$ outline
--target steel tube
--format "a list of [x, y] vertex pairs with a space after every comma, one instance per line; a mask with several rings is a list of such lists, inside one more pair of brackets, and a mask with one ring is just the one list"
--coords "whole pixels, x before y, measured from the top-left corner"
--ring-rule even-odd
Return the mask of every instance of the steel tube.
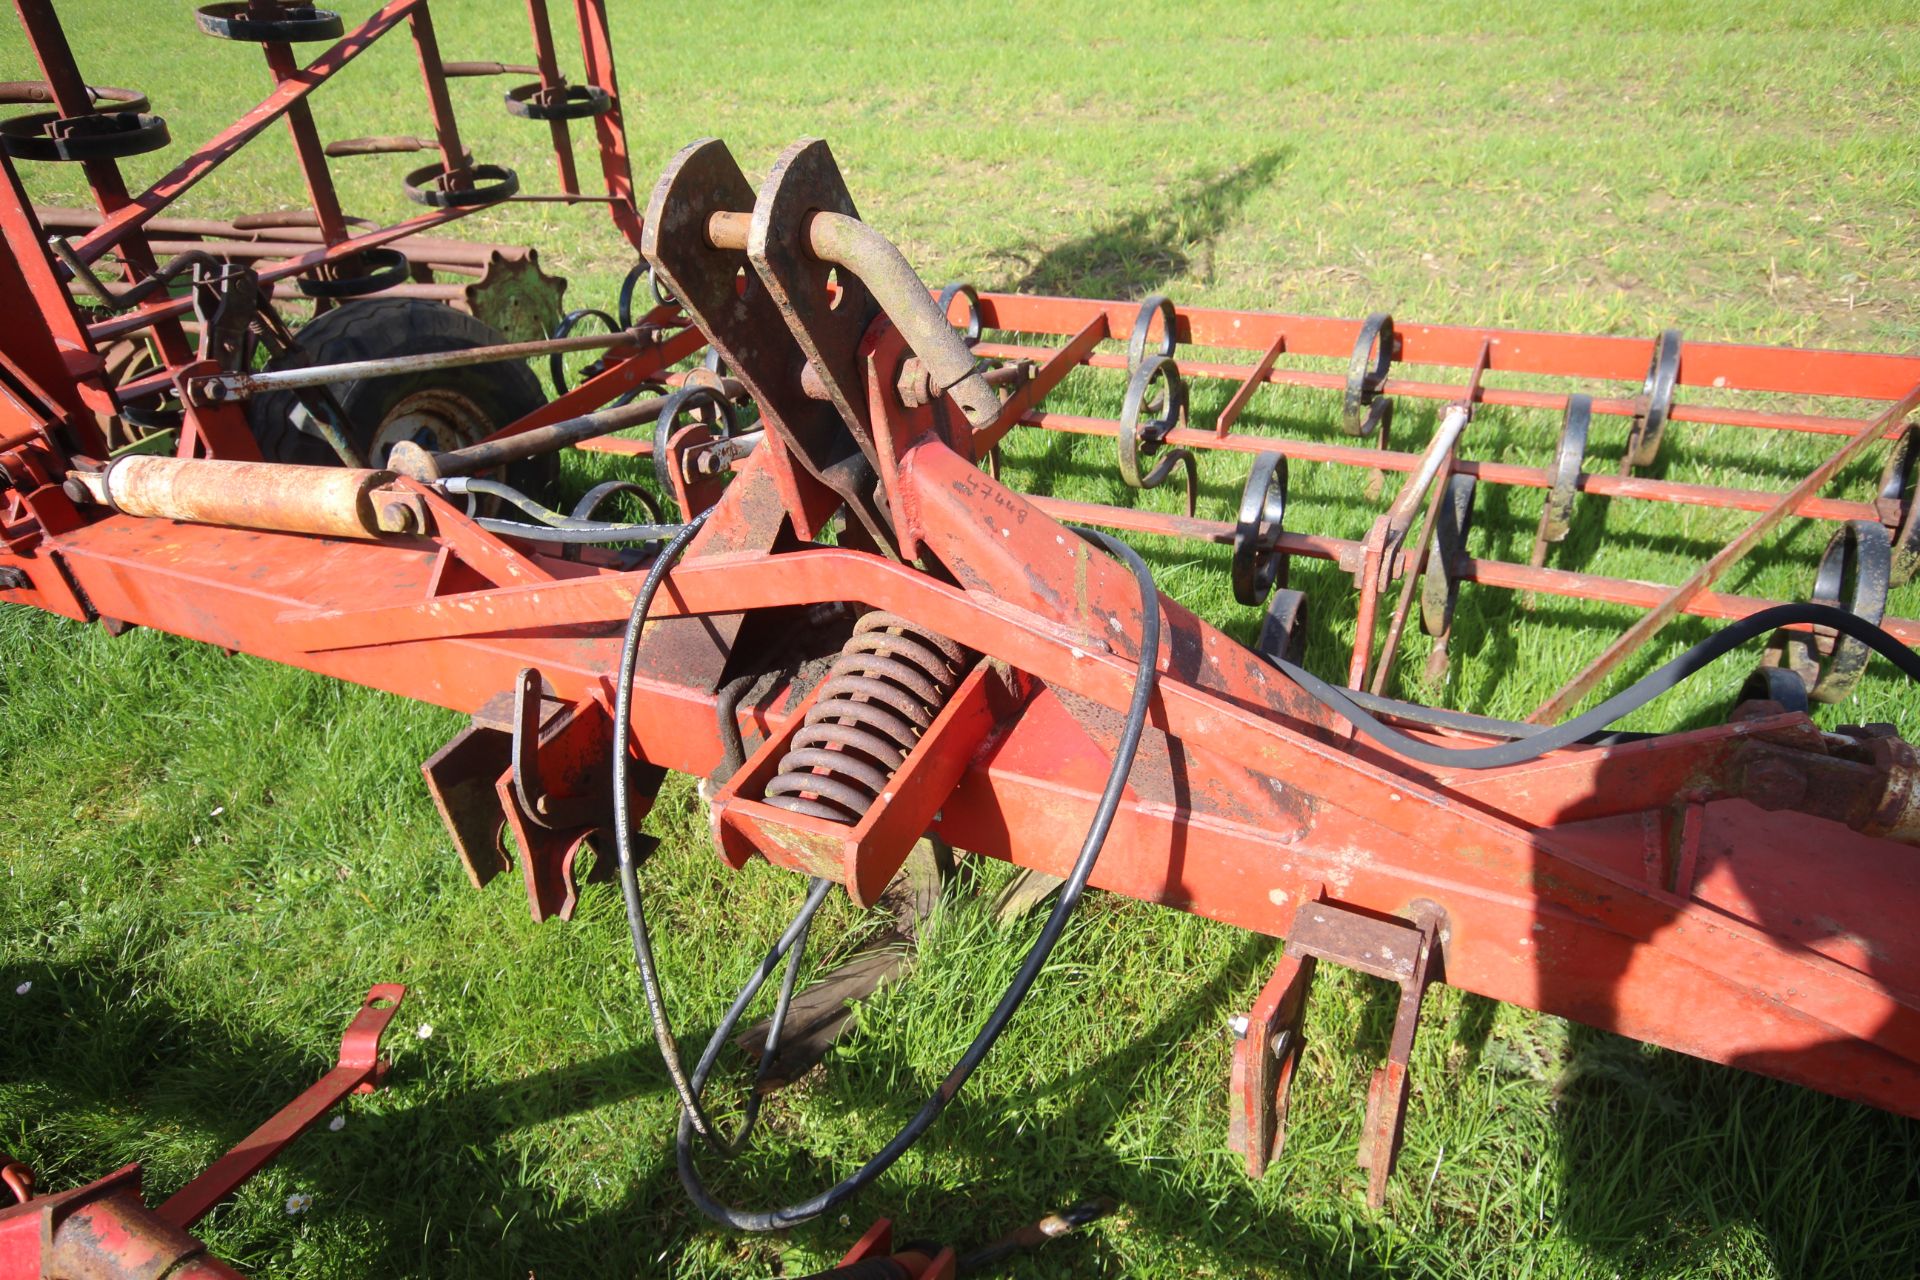
[[380, 532], [371, 497], [372, 490], [392, 480], [392, 472], [334, 467], [133, 455], [117, 459], [98, 480], [86, 485], [118, 513], [231, 527], [356, 539], [378, 538]]
[[569, 445], [657, 419], [667, 398], [655, 398], [590, 413], [511, 436], [436, 454], [412, 442], [401, 442], [393, 448], [387, 463], [397, 472], [423, 481], [478, 474], [511, 463], [558, 450]]
[[[952, 395], [976, 430], [984, 430], [994, 425], [1001, 403], [980, 371], [977, 360], [941, 312], [932, 293], [893, 243], [868, 224], [840, 214], [817, 212], [808, 219], [807, 242], [815, 257], [851, 272], [865, 284], [916, 355], [926, 365], [936, 391]], [[741, 212], [722, 212], [711, 215], [707, 228], [708, 241], [716, 248], [746, 251], [752, 215]]]
[[213, 375], [196, 384], [200, 394], [214, 401], [242, 399], [268, 391], [314, 387], [388, 375], [471, 366], [562, 353], [598, 350], [639, 343], [636, 335], [629, 330], [613, 334], [590, 334], [413, 356], [381, 358], [290, 370]]
[[981, 374], [976, 358], [940, 310], [928, 288], [894, 243], [867, 223], [838, 213], [818, 212], [809, 219], [808, 241], [816, 257], [850, 271], [864, 283], [931, 375], [935, 389], [952, 396], [976, 430], [992, 426], [1000, 410], [1000, 400]]

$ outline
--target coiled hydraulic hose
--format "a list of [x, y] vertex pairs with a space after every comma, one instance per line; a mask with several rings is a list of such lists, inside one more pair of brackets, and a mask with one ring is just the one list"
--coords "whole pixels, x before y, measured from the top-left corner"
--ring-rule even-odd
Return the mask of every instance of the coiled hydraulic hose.
[[[1078, 856], [1043, 927], [999, 1001], [966, 1050], [919, 1110], [888, 1143], [840, 1182], [804, 1202], [772, 1210], [746, 1211], [716, 1201], [698, 1174], [693, 1148], [696, 1133], [722, 1155], [734, 1155], [745, 1143], [758, 1108], [751, 1096], [738, 1133], [723, 1139], [702, 1106], [703, 1088], [723, 1045], [783, 955], [790, 954], [760, 1067], [763, 1075], [774, 1058], [806, 933], [830, 886], [825, 880], [813, 880], [805, 903], [716, 1028], [690, 1079], [686, 1077], [663, 1001], [633, 859], [624, 749], [615, 752], [615, 833], [621, 883], [650, 1018], [666, 1068], [683, 1105], [676, 1143], [680, 1177], [695, 1205], [717, 1221], [738, 1229], [764, 1231], [790, 1226], [823, 1214], [876, 1179], [926, 1133], [1000, 1038], [1045, 965], [1085, 889], [1115, 817], [1143, 733], [1156, 684], [1160, 642], [1158, 594], [1147, 566], [1131, 548], [1097, 531], [1081, 532], [1128, 564], [1141, 591], [1142, 623], [1135, 688], [1109, 776]], [[627, 724], [638, 639], [659, 581], [690, 540], [697, 522], [665, 548], [635, 599], [624, 642], [615, 723]]]
[[[1160, 637], [1158, 593], [1146, 564], [1130, 547], [1096, 530], [1081, 531], [1129, 565], [1140, 588], [1143, 620], [1136, 683], [1112, 767], [1076, 861], [1034, 943], [988, 1019], [938, 1087], [893, 1138], [845, 1178], [807, 1200], [771, 1210], [745, 1210], [720, 1202], [708, 1190], [695, 1163], [695, 1134], [722, 1156], [733, 1156], [745, 1147], [759, 1109], [759, 1090], [750, 1093], [738, 1132], [725, 1139], [702, 1107], [703, 1090], [724, 1045], [776, 967], [787, 962], [755, 1083], [762, 1079], [776, 1055], [809, 929], [833, 882], [815, 877], [802, 906], [715, 1028], [689, 1079], [667, 1014], [633, 858], [628, 751], [614, 751], [615, 832], [620, 881], [652, 1029], [682, 1108], [675, 1142], [679, 1176], [693, 1203], [711, 1219], [740, 1230], [765, 1231], [787, 1228], [824, 1214], [878, 1178], [926, 1133], [997, 1042], [1038, 977], [1086, 888], [1118, 809], [1144, 729], [1156, 684]], [[1421, 741], [1385, 725], [1343, 692], [1292, 662], [1276, 665], [1317, 700], [1353, 723], [1361, 732], [1410, 759], [1438, 767], [1494, 768], [1530, 760], [1585, 739], [1670, 690], [1737, 646], [1784, 625], [1828, 625], [1868, 645], [1920, 682], [1920, 659], [1886, 631], [1844, 610], [1817, 604], [1787, 604], [1761, 611], [1723, 629], [1582, 716], [1513, 741], [1479, 748], [1448, 748]], [[634, 600], [624, 638], [616, 698], [615, 724], [629, 724], [639, 639], [656, 589], [705, 520], [703, 515], [677, 532], [654, 563]]]

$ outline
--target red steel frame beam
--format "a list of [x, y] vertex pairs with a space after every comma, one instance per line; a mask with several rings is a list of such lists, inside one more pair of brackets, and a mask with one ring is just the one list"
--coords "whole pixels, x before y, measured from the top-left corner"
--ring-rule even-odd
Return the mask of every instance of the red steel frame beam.
[[[1680, 380], [1682, 386], [1894, 401], [1920, 380], [1920, 357], [1701, 341], [1684, 344]], [[1644, 376], [1655, 350], [1654, 340], [1447, 325], [1395, 324], [1402, 351], [1394, 363], [1473, 369], [1484, 344], [1491, 344], [1490, 367], [1503, 373], [1542, 374], [1589, 380], [1639, 382]], [[1176, 310], [1176, 337], [1188, 345], [1263, 352], [1284, 334], [1291, 356], [1350, 357], [1361, 322], [1323, 317], [1182, 307]], [[1071, 335], [1102, 314], [1115, 335], [1130, 332], [1138, 304], [1057, 297], [982, 293], [979, 305], [984, 326], [1019, 333]], [[1464, 384], [1433, 389], [1433, 398], [1452, 400], [1464, 394]], [[1530, 403], [1530, 407], [1564, 408], [1564, 396]], [[1480, 399], [1487, 404], [1506, 403], [1496, 391], [1489, 387]], [[1244, 378], [1251, 368], [1230, 366], [1220, 376]], [[984, 356], [998, 353], [994, 345], [981, 343], [975, 349]], [[1862, 424], [1853, 421], [1836, 429], [1849, 435]], [[1286, 373], [1277, 367], [1269, 377], [1280, 382]], [[1344, 378], [1313, 385], [1344, 386]], [[1413, 384], [1408, 394], [1427, 384]]]
[[[1248, 762], [1317, 800], [1299, 831], [1132, 797], [1094, 881], [1103, 887], [1277, 935], [1314, 885], [1335, 886], [1344, 902], [1392, 914], [1418, 896], [1440, 900], [1449, 912], [1447, 980], [1455, 985], [1913, 1114], [1920, 1110], [1920, 1003], [1913, 995], [1920, 940], [1876, 937], [1874, 923], [1906, 918], [1920, 903], [1911, 851], [1791, 814], [1760, 815], [1739, 800], [1706, 802], [1695, 862], [1712, 898], [1647, 888], [1640, 812], [1608, 813], [1604, 803], [1639, 766], [1590, 751], [1565, 752], [1600, 772], [1556, 793], [1525, 790], [1524, 819], [1486, 812], [1488, 781], [1473, 801], [1402, 760], [1352, 752], [1167, 675], [1153, 717], [1173, 738]], [[625, 619], [634, 577], [546, 560], [557, 581], [430, 600], [436, 555], [429, 548], [297, 538], [111, 517], [54, 539], [66, 571], [100, 613], [470, 711], [532, 665], [568, 700], [606, 693], [618, 639], [583, 636], [579, 627]], [[1104, 776], [1104, 756], [1050, 690], [1124, 707], [1133, 680], [1128, 660], [987, 595], [946, 586], [905, 567], [852, 551], [822, 549], [694, 564], [676, 570], [656, 605], [660, 617], [851, 600], [904, 615], [1039, 678], [1048, 688], [971, 765], [936, 829], [960, 847], [1056, 873], [1066, 868]], [[1779, 922], [1735, 901], [1723, 868], [1764, 831], [1764, 847], [1822, 847], [1822, 870], [1798, 887], [1798, 909], [1845, 927], [1793, 944], [1767, 935]], [[676, 770], [704, 774], [721, 756], [711, 694], [643, 676], [631, 728], [646, 759]], [[1737, 724], [1662, 739], [1662, 766], [1685, 769], [1758, 730]], [[1057, 527], [1036, 510], [1020, 527], [1038, 533]], [[1875, 939], [1865, 961], [1846, 949], [1858, 937]], [[927, 471], [920, 493], [948, 475], [945, 466]], [[35, 593], [0, 593], [0, 597], [48, 605]], [[1581, 821], [1552, 827], [1555, 806]], [[1793, 988], [1791, 1005], [1764, 993]]]

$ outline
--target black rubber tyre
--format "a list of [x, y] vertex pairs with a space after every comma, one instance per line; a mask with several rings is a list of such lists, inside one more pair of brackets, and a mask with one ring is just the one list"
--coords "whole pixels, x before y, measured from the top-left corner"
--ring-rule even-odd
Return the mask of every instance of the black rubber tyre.
[[[546, 403], [538, 379], [523, 361], [507, 361], [334, 384], [332, 391], [349, 421], [353, 441], [374, 467], [383, 466], [394, 443], [407, 438], [439, 452], [468, 445]], [[417, 298], [359, 300], [334, 308], [297, 332], [295, 349], [266, 366], [271, 369], [290, 369], [360, 360], [457, 351], [507, 342], [503, 334], [477, 319], [444, 304]], [[318, 465], [337, 464], [338, 458], [322, 439], [299, 428], [300, 402], [294, 393], [280, 390], [255, 399], [248, 417], [264, 456], [271, 461]], [[549, 455], [509, 466], [506, 481], [544, 500], [558, 475], [558, 455]]]

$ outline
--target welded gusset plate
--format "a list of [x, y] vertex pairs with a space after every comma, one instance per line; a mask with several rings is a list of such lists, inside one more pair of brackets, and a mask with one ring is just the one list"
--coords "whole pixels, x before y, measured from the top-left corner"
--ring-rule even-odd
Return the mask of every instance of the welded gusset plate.
[[874, 468], [846, 434], [832, 405], [807, 397], [800, 382], [806, 359], [744, 251], [713, 248], [706, 230], [712, 213], [750, 211], [756, 195], [723, 142], [713, 138], [692, 143], [674, 158], [653, 191], [646, 212], [642, 251], [730, 370], [748, 388], [772, 434], [799, 465], [803, 474], [795, 474], [783, 457], [775, 458], [775, 476], [800, 538], [814, 540], [842, 502], [855, 502], [874, 517]]
[[[475, 713], [474, 720], [422, 766], [428, 786], [472, 882], [480, 888], [513, 863], [503, 838], [510, 829], [535, 921], [570, 918], [577, 903], [581, 852], [598, 854], [586, 878], [591, 882], [612, 878], [612, 810], [607, 751], [612, 740], [610, 719], [604, 707], [591, 698], [569, 704], [551, 696], [535, 672], [526, 671], [521, 678], [531, 684], [531, 696], [498, 695]], [[634, 771], [633, 811], [636, 822], [646, 814], [661, 771], [644, 765]]]
[[[826, 141], [806, 138], [790, 146], [776, 161], [755, 202], [747, 253], [791, 333], [814, 367], [845, 424], [870, 460], [875, 456], [860, 345], [880, 308], [867, 286], [849, 270], [840, 270], [814, 256], [808, 241], [810, 220], [815, 213], [834, 213], [857, 219], [858, 213]], [[830, 280], [838, 285], [838, 296], [829, 293]]]

